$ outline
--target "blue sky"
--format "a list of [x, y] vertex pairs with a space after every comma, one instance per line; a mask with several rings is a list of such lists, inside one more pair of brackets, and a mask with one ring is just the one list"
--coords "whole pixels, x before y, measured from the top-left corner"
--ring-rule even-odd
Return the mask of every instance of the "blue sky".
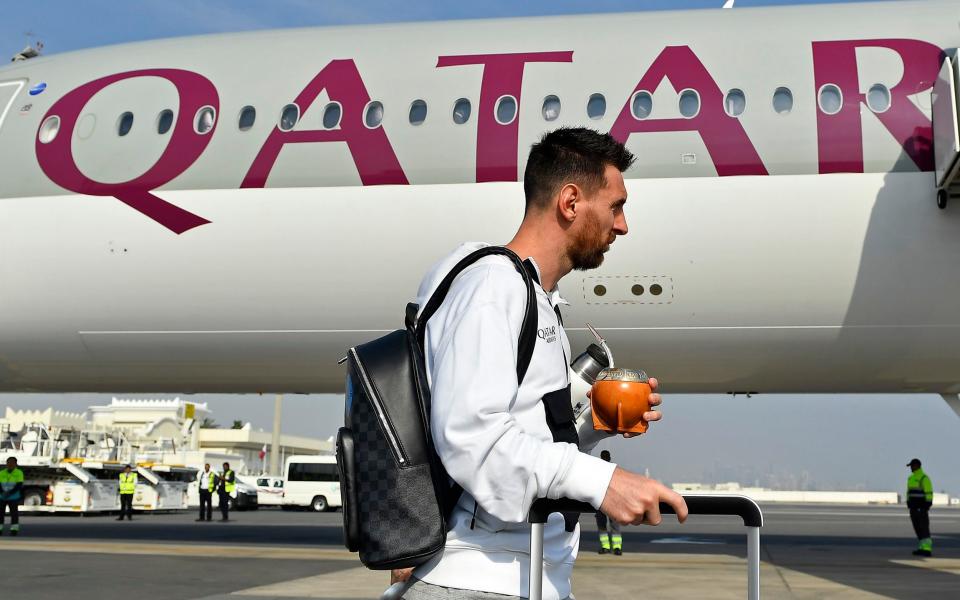
[[[485, 0], [481, 2], [467, 2], [455, 0], [410, 0], [401, 3], [394, 0], [185, 0], [33, 0], [28, 2], [17, 2], [15, 9], [6, 11], [0, 26], [0, 56], [18, 51], [28, 42], [27, 31], [44, 42], [47, 53], [52, 53], [125, 42], [196, 34], [305, 26], [540, 15], [675, 9], [719, 8], [724, 0]], [[816, 3], [823, 0], [737, 0], [736, 7]]]

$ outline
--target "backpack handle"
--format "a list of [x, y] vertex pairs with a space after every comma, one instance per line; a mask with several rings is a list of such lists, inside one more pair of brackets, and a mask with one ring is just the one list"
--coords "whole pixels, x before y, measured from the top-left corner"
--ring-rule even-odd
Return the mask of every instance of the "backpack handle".
[[424, 349], [426, 324], [443, 302], [454, 280], [461, 272], [481, 258], [491, 255], [499, 255], [507, 257], [524, 280], [527, 294], [527, 300], [518, 345], [517, 376], [518, 386], [522, 381], [531, 361], [536, 338], [537, 316], [536, 298], [532, 279], [518, 255], [508, 248], [501, 246], [488, 246], [475, 251], [459, 261], [444, 278], [426, 303], [423, 310], [414, 324], [417, 342]]

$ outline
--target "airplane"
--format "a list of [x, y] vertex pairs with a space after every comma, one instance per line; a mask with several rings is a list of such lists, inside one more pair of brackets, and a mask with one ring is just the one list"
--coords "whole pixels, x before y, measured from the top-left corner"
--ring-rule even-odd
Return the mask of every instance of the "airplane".
[[522, 174], [528, 147], [545, 132], [561, 126], [585, 126], [613, 134], [639, 157], [626, 176], [628, 235], [617, 240], [600, 270], [570, 273], [559, 285], [570, 304], [564, 317], [575, 353], [592, 341], [587, 322], [602, 332], [621, 363], [659, 376], [667, 392], [930, 392], [942, 394], [960, 412], [960, 203], [946, 203], [956, 192], [956, 48], [960, 43], [960, 5], [952, 0], [564, 16], [294, 29], [151, 41], [30, 58], [0, 69], [0, 391], [340, 392], [345, 378], [339, 360], [347, 348], [402, 326], [403, 312], [428, 267], [464, 241], [507, 242], [523, 215]]

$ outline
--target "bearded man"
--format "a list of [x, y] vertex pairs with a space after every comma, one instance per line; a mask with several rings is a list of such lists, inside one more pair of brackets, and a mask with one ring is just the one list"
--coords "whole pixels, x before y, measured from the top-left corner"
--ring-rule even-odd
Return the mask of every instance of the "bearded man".
[[[517, 343], [527, 304], [526, 286], [510, 260], [496, 254], [479, 259], [456, 277], [444, 301], [427, 323], [424, 349], [431, 390], [431, 430], [438, 455], [451, 479], [464, 490], [449, 521], [449, 531], [443, 552], [414, 570], [403, 596], [406, 600], [445, 599], [475, 600], [525, 596], [529, 570], [529, 526], [524, 522], [534, 499], [565, 497], [588, 503], [621, 524], [660, 523], [659, 501], [671, 504], [682, 522], [688, 512], [681, 496], [659, 483], [580, 451], [575, 443], [556, 440], [550, 420], [570, 409], [569, 361], [572, 357], [559, 310], [563, 301], [556, 283], [570, 271], [597, 269], [616, 238], [629, 232], [623, 210], [628, 197], [622, 174], [634, 161], [633, 155], [612, 136], [581, 128], [561, 128], [545, 135], [531, 150], [524, 175], [525, 215], [518, 231], [506, 247], [520, 257], [534, 282], [539, 332], [529, 366], [521, 383], [517, 382]], [[543, 598], [560, 600], [571, 596], [570, 578], [580, 539], [577, 519], [555, 513], [545, 527]], [[486, 243], [465, 243], [432, 268], [420, 285], [418, 302], [421, 308], [453, 266]], [[651, 423], [661, 417], [656, 409], [643, 415]], [[655, 392], [650, 399], [654, 408], [661, 400]], [[410, 573], [393, 573], [398, 580]]]

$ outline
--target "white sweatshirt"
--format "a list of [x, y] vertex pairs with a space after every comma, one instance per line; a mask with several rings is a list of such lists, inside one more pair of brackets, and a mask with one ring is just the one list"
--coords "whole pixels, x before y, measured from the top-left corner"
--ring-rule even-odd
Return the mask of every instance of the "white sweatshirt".
[[[525, 521], [532, 502], [540, 497], [567, 498], [588, 502], [599, 509], [616, 465], [580, 452], [574, 444], [552, 442], [541, 399], [545, 394], [568, 386], [569, 341], [552, 307], [563, 302], [556, 288], [548, 293], [537, 284], [538, 335], [530, 366], [518, 390], [516, 374], [517, 347], [526, 301], [526, 291], [521, 277], [507, 257], [493, 256], [482, 258], [456, 278], [445, 300], [427, 324], [425, 343], [426, 362], [432, 397], [431, 427], [438, 454], [450, 477], [465, 489], [451, 520], [445, 551], [415, 571], [415, 577], [436, 585], [526, 597], [528, 589], [530, 527]], [[543, 599], [561, 600], [571, 594], [570, 579], [579, 544], [579, 525], [573, 533], [566, 533], [562, 516], [554, 513], [545, 528]], [[417, 299], [421, 308], [451, 268], [463, 257], [486, 244], [464, 244], [434, 267], [421, 284]], [[470, 526], [477, 505], [475, 525]]]

